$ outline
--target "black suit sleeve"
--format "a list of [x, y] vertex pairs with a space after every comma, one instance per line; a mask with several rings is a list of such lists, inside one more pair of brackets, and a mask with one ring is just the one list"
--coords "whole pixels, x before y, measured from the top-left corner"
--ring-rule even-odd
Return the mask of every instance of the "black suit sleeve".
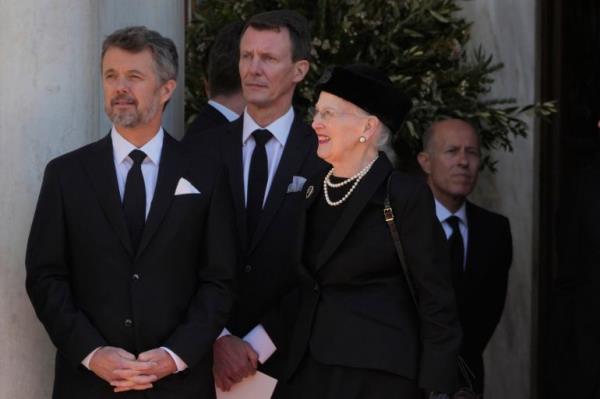
[[26, 288], [37, 315], [45, 327], [51, 339], [60, 353], [76, 367], [84, 358], [97, 347], [106, 345], [106, 342], [84, 313], [76, 306], [71, 288], [69, 266], [67, 254], [67, 234], [61, 188], [61, 183], [57, 163], [53, 161], [46, 168], [27, 246], [26, 261]]
[[173, 351], [185, 361], [190, 368], [203, 358], [211, 349], [214, 341], [222, 330], [225, 324], [232, 306], [231, 286], [234, 276], [238, 251], [236, 247], [236, 238], [234, 229], [233, 208], [225, 177], [219, 176], [212, 194], [203, 236], [198, 244], [203, 251], [202, 264], [198, 270], [199, 287], [195, 296], [190, 304], [187, 317], [183, 323], [177, 327], [173, 333], [167, 340], [164, 345]]
[[452, 286], [446, 241], [433, 211], [434, 207], [433, 197], [425, 182], [418, 181], [409, 195], [405, 203], [397, 203], [395, 208], [401, 210], [398, 220], [408, 266], [416, 293], [419, 306], [420, 328], [422, 347], [420, 360], [419, 385], [431, 391], [446, 392], [453, 392], [457, 385], [457, 362], [461, 338], [461, 331], [457, 316], [456, 304]]

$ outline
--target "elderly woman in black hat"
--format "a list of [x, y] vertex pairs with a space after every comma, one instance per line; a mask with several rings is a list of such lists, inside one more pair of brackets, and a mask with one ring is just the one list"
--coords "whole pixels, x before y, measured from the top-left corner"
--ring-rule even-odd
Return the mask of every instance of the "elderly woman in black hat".
[[[290, 349], [288, 376], [289, 396], [293, 398], [370, 398], [422, 398], [419, 387], [441, 398], [456, 388], [457, 359], [460, 342], [460, 329], [457, 319], [444, 238], [435, 217], [433, 198], [425, 182], [394, 171], [387, 155], [391, 133], [397, 131], [410, 108], [410, 101], [379, 71], [366, 65], [350, 65], [331, 69], [318, 84], [319, 96], [312, 125], [318, 137], [318, 156], [332, 166], [326, 173], [307, 183], [304, 189], [307, 209], [301, 253], [303, 279], [300, 310]], [[414, 294], [414, 301], [383, 211], [386, 197], [390, 199]]]

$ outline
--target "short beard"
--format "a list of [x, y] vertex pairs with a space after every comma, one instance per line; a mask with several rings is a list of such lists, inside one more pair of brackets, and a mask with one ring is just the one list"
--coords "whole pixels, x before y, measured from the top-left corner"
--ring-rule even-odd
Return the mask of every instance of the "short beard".
[[117, 112], [112, 107], [112, 100], [110, 106], [106, 107], [105, 108], [106, 113], [113, 124], [116, 126], [132, 129], [142, 124], [147, 124], [156, 114], [160, 105], [158, 99], [156, 101], [152, 101], [149, 108], [140, 110], [137, 103], [135, 103], [135, 109], [131, 111], [126, 110], [121, 112]]

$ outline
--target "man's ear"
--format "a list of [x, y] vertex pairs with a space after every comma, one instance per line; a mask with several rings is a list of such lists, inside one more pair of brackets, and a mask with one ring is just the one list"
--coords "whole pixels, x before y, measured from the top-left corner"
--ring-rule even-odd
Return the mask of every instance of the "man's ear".
[[428, 153], [423, 151], [418, 154], [417, 157], [418, 162], [424, 172], [428, 175], [429, 175], [431, 171], [430, 158], [429, 154]]
[[205, 78], [202, 79], [202, 80], [206, 97], [209, 99], [211, 98], [211, 92], [209, 83], [207, 79]]
[[309, 70], [310, 64], [307, 60], [300, 60], [294, 63], [294, 77], [293, 82], [297, 83], [301, 82], [305, 77]]
[[160, 87], [160, 96], [162, 104], [163, 104], [170, 100], [175, 90], [176, 86], [177, 85], [175, 80], [171, 79], [172, 80], [169, 80]]

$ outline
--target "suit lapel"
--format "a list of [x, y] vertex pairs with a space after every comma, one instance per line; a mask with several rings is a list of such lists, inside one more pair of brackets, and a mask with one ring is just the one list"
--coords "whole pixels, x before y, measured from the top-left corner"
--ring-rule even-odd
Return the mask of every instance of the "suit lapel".
[[223, 151], [226, 163], [228, 167], [229, 183], [232, 192], [238, 231], [242, 248], [245, 249], [247, 245], [246, 240], [245, 192], [244, 190], [243, 171], [242, 145], [243, 123], [243, 118], [239, 118], [228, 126], [224, 140], [224, 146]]
[[292, 125], [289, 136], [287, 141], [267, 197], [266, 202], [251, 243], [250, 252], [257, 246], [281, 205], [287, 193], [287, 189], [292, 180], [292, 176], [299, 171], [303, 162], [307, 155], [309, 148], [311, 148], [310, 141], [313, 137], [311, 130], [302, 123], [296, 115]]
[[183, 152], [178, 143], [165, 132], [156, 186], [153, 197], [150, 209], [137, 253], [137, 257], [143, 252], [160, 225], [173, 199], [177, 183], [184, 171], [185, 162]]
[[86, 171], [90, 178], [100, 204], [107, 219], [125, 248], [129, 255], [133, 257], [133, 250], [123, 213], [122, 208], [114, 162], [112, 143], [109, 135], [108, 135], [93, 145], [90, 156], [82, 159], [83, 164]]
[[466, 209], [468, 228], [467, 253], [467, 257], [465, 265], [465, 275], [471, 275], [475, 270], [472, 266], [477, 263], [476, 260], [478, 254], [476, 252], [477, 248], [482, 248], [478, 241], [482, 236], [482, 234], [477, 232], [480, 231], [480, 219], [476, 216], [476, 211], [471, 203], [467, 201], [466, 204]]
[[[347, 235], [352, 226], [362, 211], [392, 170], [392, 166], [385, 156], [380, 155], [380, 158], [373, 164], [372, 168], [369, 172], [358, 185], [356, 189], [350, 196], [340, 218], [332, 230], [320, 251], [317, 257], [316, 266], [317, 270], [325, 264], [342, 242]], [[382, 221], [383, 219], [383, 207], [382, 209]]]

